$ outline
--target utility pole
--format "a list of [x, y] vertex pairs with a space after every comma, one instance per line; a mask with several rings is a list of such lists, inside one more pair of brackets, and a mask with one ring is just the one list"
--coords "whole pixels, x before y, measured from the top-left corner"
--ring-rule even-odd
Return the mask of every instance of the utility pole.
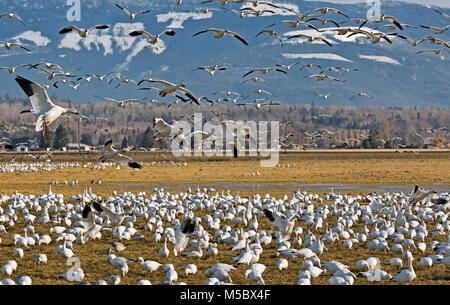
[[80, 139], [80, 123], [81, 119], [82, 118], [78, 117], [78, 129], [77, 134], [78, 150], [79, 154], [81, 155]]

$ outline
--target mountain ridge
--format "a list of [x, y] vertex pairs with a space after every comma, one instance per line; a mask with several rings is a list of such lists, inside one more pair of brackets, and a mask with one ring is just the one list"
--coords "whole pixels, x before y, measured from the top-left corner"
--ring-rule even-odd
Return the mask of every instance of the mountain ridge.
[[[190, 89], [198, 96], [216, 97], [213, 92], [231, 89], [249, 97], [247, 103], [258, 97], [252, 94], [257, 89], [264, 89], [274, 94], [270, 99], [292, 104], [319, 103], [359, 106], [420, 106], [449, 107], [448, 94], [450, 74], [448, 53], [438, 56], [427, 54], [414, 54], [420, 50], [437, 47], [427, 43], [415, 48], [399, 38], [392, 38], [392, 45], [385, 42], [374, 45], [359, 37], [355, 42], [343, 42], [338, 36], [327, 33], [320, 34], [333, 41], [333, 48], [323, 44], [314, 44], [286, 39], [286, 33], [297, 30], [283, 24], [272, 27], [284, 38], [284, 47], [280, 46], [277, 39], [264, 35], [254, 38], [256, 34], [267, 26], [278, 21], [295, 19], [295, 15], [274, 16], [240, 19], [234, 13], [213, 11], [211, 19], [191, 10], [201, 1], [187, 2], [178, 7], [175, 3], [151, 3], [152, 13], [139, 16], [133, 22], [110, 1], [98, 0], [84, 3], [85, 7], [81, 22], [68, 22], [64, 14], [70, 6], [66, 6], [57, 1], [31, 4], [25, 1], [5, 5], [4, 10], [13, 10], [25, 19], [26, 27], [16, 20], [0, 20], [0, 24], [8, 24], [8, 31], [2, 31], [0, 40], [21, 42], [32, 48], [32, 53], [0, 49], [0, 65], [9, 67], [25, 63], [35, 63], [43, 60], [60, 64], [67, 72], [80, 68], [75, 74], [103, 74], [112, 71], [137, 80], [143, 77], [155, 77], [174, 82], [183, 80]], [[298, 60], [303, 64], [317, 63], [324, 67], [333, 66], [355, 67], [359, 70], [340, 75], [332, 72], [326, 74], [346, 79], [342, 84], [330, 81], [319, 82], [306, 78], [309, 74], [294, 67], [285, 75], [271, 73], [260, 76], [266, 80], [265, 84], [242, 83], [244, 74], [253, 68], [293, 63]], [[123, 85], [113, 90], [118, 82], [100, 84], [94, 79], [90, 83], [82, 84], [76, 92], [65, 86], [49, 89], [49, 94], [76, 102], [95, 101], [94, 95], [110, 96], [120, 98], [157, 98], [130, 85]], [[432, 9], [422, 5], [390, 2], [383, 3], [383, 13], [394, 15], [403, 23], [431, 25], [443, 27], [449, 23]], [[20, 75], [39, 82], [46, 82], [46, 76], [39, 71], [20, 69], [13, 75], [0, 71], [6, 76], [4, 82], [0, 83], [0, 92], [17, 97], [24, 97], [14, 80], [14, 76]], [[363, 4], [341, 5], [324, 2], [284, 1], [272, 1], [298, 6], [302, 12], [327, 5], [343, 10], [352, 18], [363, 17], [367, 6]], [[145, 29], [153, 33], [159, 33], [169, 27], [173, 28], [177, 34], [173, 37], [163, 37], [158, 51], [149, 49], [143, 38], [128, 37], [126, 33], [136, 29]], [[111, 28], [80, 41], [73, 34], [59, 35], [57, 31], [70, 24], [85, 27], [100, 23], [109, 24]], [[194, 33], [209, 27], [228, 28], [241, 34], [249, 43], [248, 48], [233, 38], [214, 39], [210, 32], [193, 38]], [[219, 71], [212, 78], [204, 71], [191, 71], [200, 66], [223, 62], [236, 64], [225, 71]], [[420, 28], [397, 31], [415, 39], [429, 35], [434, 36], [432, 31]], [[148, 2], [116, 1], [133, 11], [146, 6]], [[360, 91], [367, 91], [372, 98], [351, 98]], [[329, 13], [325, 17], [345, 21], [344, 17]], [[325, 102], [314, 93], [332, 94]], [[449, 36], [447, 32], [438, 37], [448, 42]], [[173, 11], [174, 17], [181, 16], [179, 21], [166, 15]], [[217, 3], [206, 7], [221, 8]], [[369, 23], [372, 28], [381, 25], [377, 23]], [[311, 74], [321, 72], [313, 69]], [[239, 4], [230, 7], [239, 8]]]

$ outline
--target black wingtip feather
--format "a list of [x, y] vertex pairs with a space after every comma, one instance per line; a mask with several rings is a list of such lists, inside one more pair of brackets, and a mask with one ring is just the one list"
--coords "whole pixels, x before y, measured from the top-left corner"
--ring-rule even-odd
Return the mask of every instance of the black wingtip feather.
[[128, 163], [129, 167], [139, 169], [143, 168], [142, 167], [139, 163], [135, 162], [130, 162]]
[[72, 31], [73, 30], [69, 28], [65, 28], [61, 30], [60, 29], [59, 34], [65, 34]]
[[86, 205], [82, 212], [82, 216], [84, 220], [85, 219], [88, 217], [89, 212], [91, 212], [91, 209], [89, 205]]
[[16, 81], [29, 98], [30, 97], [34, 95], [31, 85], [34, 83], [20, 76], [17, 76], [15, 79]]
[[100, 204], [96, 202], [93, 202], [92, 205], [96, 211], [100, 212], [104, 211], [103, 210]]
[[103, 145], [106, 146], [107, 146], [113, 143], [112, 139], [110, 139]]
[[267, 218], [272, 222], [275, 220], [272, 214], [272, 212], [266, 209], [264, 209], [264, 212]]
[[186, 234], [190, 234], [190, 233], [194, 232], [195, 228], [195, 223], [192, 222], [192, 219], [188, 218], [183, 223], [181, 229], [182, 233]]

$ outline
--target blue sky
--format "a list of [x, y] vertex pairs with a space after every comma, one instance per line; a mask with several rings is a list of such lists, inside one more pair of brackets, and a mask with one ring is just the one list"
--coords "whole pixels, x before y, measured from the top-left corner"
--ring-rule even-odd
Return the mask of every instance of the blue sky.
[[[434, 5], [447, 8], [450, 8], [450, 0], [400, 0], [403, 2], [415, 3], [427, 5]], [[366, 2], [366, 0], [322, 0], [325, 2], [330, 2], [342, 4], [357, 3]], [[382, 5], [382, 3], [387, 0], [380, 0]], [[318, 1], [316, 0], [305, 0], [308, 1]], [[393, 0], [388, 0], [391, 1], [395, 1]]]

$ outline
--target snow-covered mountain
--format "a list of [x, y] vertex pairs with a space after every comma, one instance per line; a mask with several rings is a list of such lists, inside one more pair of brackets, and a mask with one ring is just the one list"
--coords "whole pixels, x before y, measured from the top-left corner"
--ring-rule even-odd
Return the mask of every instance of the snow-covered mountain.
[[[321, 33], [304, 26], [291, 28], [286, 24], [278, 24], [271, 27], [283, 36], [283, 44], [266, 33], [254, 37], [269, 25], [284, 20], [296, 20], [296, 15], [285, 10], [274, 10], [276, 14], [266, 13], [262, 16], [241, 18], [235, 13], [224, 10], [219, 3], [200, 4], [200, 0], [184, 0], [182, 5], [176, 5], [174, 0], [132, 1], [82, 0], [77, 12], [77, 0], [17, 1], [0, 0], [2, 12], [15, 12], [24, 19], [26, 26], [16, 19], [0, 18], [0, 40], [22, 43], [33, 52], [0, 47], [0, 66], [11, 67], [25, 63], [52, 62], [77, 75], [115, 73], [136, 80], [146, 77], [154, 77], [174, 82], [181, 81], [197, 96], [220, 97], [213, 92], [232, 90], [249, 96], [247, 102], [264, 96], [253, 93], [260, 88], [272, 93], [269, 99], [293, 104], [304, 103], [374, 106], [424, 106], [449, 107], [450, 69], [450, 48], [426, 41], [413, 48], [408, 41], [391, 36], [392, 44], [385, 42], [373, 44], [361, 35], [349, 37], [338, 33], [334, 24], [321, 25], [318, 21], [309, 21], [321, 29]], [[110, 84], [93, 80], [83, 84], [75, 91], [65, 85], [49, 89], [49, 94], [77, 102], [98, 101], [94, 95], [122, 98], [156, 98], [152, 93], [138, 90], [135, 84], [124, 84], [115, 90], [117, 79]], [[394, 1], [381, 1], [381, 14], [395, 16], [402, 24], [446, 27], [450, 22], [435, 11], [433, 7]], [[339, 9], [352, 18], [366, 18], [370, 6], [364, 3], [341, 5], [333, 3], [292, 0], [272, 0], [272, 2], [304, 13], [327, 6]], [[43, 72], [21, 68], [13, 75], [1, 70], [0, 94], [15, 97], [25, 97], [13, 78], [17, 74], [42, 83], [50, 83]], [[342, 82], [327, 80], [320, 82], [305, 77], [322, 71], [316, 68], [300, 70], [301, 65], [315, 62], [324, 68], [338, 66], [359, 69], [339, 74], [330, 70], [323, 73], [346, 81]], [[263, 75], [258, 72], [249, 75], [263, 78], [266, 82], [244, 82], [243, 75], [254, 68], [272, 67], [278, 64], [288, 65], [297, 61], [301, 62], [286, 73], [273, 72]], [[168, 28], [175, 30], [175, 37], [163, 36], [161, 41], [151, 49], [145, 38], [129, 36], [130, 31], [144, 29], [156, 35]], [[192, 37], [193, 34], [210, 27], [230, 30], [241, 34], [250, 46], [245, 46], [232, 36], [214, 40], [212, 32]], [[75, 25], [84, 29], [97, 24], [107, 24], [111, 28], [91, 32], [85, 40], [74, 33], [59, 35], [59, 31], [67, 25]], [[426, 36], [435, 36], [449, 42], [450, 30], [438, 36], [430, 29], [405, 27], [404, 31], [394, 31], [416, 40]], [[234, 64], [223, 71], [217, 71], [212, 78], [206, 71], [193, 71], [196, 67], [221, 63]], [[133, 11], [148, 9], [153, 11], [130, 20], [114, 3], [118, 3]], [[338, 14], [331, 12], [319, 17], [344, 22], [340, 27], [357, 27], [357, 24]], [[309, 43], [304, 38], [286, 39], [296, 33], [323, 37], [332, 43], [332, 47], [320, 41]], [[371, 22], [363, 26], [387, 33], [394, 32], [383, 26], [391, 23], [387, 21], [382, 23]], [[442, 49], [441, 55], [416, 52], [426, 49]], [[244, 4], [227, 4], [227, 8], [239, 10]], [[196, 9], [206, 7], [220, 9], [204, 13]], [[368, 93], [372, 98], [353, 96], [361, 91]], [[326, 101], [314, 94], [332, 94]], [[71, 17], [76, 19], [79, 12], [80, 21], [68, 21]], [[260, 5], [257, 9], [267, 8], [271, 10], [275, 8]], [[437, 8], [449, 14], [449, 9]]]

